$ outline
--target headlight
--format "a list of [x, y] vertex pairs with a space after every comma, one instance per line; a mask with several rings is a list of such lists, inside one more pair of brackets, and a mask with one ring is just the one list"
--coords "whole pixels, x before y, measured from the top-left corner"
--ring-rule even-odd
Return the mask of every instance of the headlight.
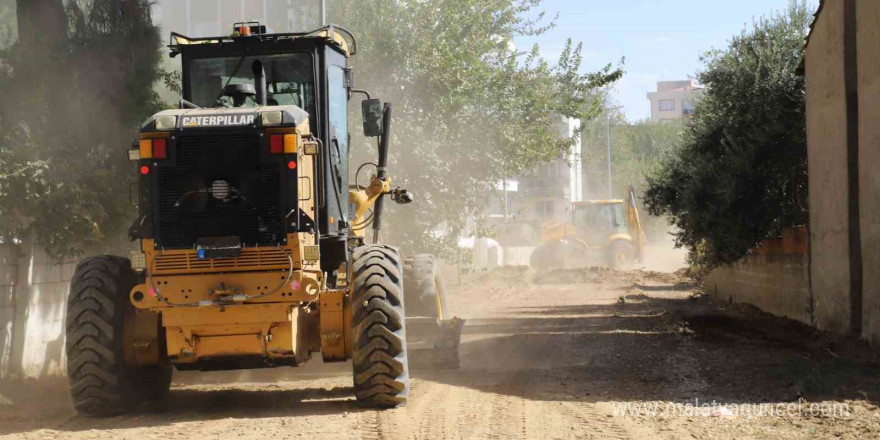
[[176, 126], [177, 120], [177, 116], [164, 115], [156, 117], [155, 124], [156, 130], [173, 130]]
[[136, 271], [142, 271], [146, 269], [146, 258], [144, 253], [132, 251], [130, 255], [131, 268]]
[[281, 111], [271, 111], [267, 112], [261, 112], [261, 121], [263, 126], [268, 126], [281, 125], [283, 117]]

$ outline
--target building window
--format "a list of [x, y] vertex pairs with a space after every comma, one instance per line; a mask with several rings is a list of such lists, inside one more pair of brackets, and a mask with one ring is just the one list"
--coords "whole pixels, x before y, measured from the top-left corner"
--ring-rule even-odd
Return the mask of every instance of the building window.
[[659, 110], [662, 111], [674, 111], [675, 109], [675, 101], [673, 100], [660, 100], [659, 103]]
[[693, 103], [692, 103], [688, 101], [682, 101], [682, 115], [686, 116], [690, 116], [694, 114], [694, 110], [695, 110]]

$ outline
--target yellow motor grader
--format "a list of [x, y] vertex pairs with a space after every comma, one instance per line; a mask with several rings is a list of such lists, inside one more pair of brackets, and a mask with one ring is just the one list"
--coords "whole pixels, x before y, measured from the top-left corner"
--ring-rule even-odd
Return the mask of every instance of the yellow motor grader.
[[554, 269], [585, 267], [594, 263], [599, 263], [611, 268], [626, 269], [633, 267], [637, 262], [644, 262], [644, 254], [643, 243], [644, 235], [638, 212], [633, 187], [628, 187], [626, 199], [595, 200], [572, 203], [571, 218], [569, 222], [548, 223], [541, 227], [541, 244], [533, 252], [530, 258], [530, 267], [539, 271]]
[[[353, 361], [354, 393], [359, 401], [384, 408], [407, 403], [409, 385], [407, 337], [455, 366], [463, 320], [449, 317], [433, 257], [423, 255], [404, 260], [395, 247], [378, 243], [384, 196], [400, 204], [413, 200], [404, 188], [392, 188], [386, 165], [390, 138], [391, 106], [353, 87], [349, 57], [357, 52], [357, 41], [348, 30], [333, 24], [307, 33], [269, 33], [258, 22], [235, 23], [231, 36], [191, 38], [172, 32], [170, 52], [182, 57], [182, 98], [178, 109], [161, 111], [147, 119], [128, 154], [138, 173], [138, 216], [128, 233], [141, 247], [128, 258], [109, 256], [88, 257], [79, 263], [71, 284], [66, 325], [66, 349], [72, 399], [80, 414], [109, 417], [164, 398], [169, 390], [172, 369], [205, 371], [301, 365], [317, 352], [325, 362]], [[364, 135], [378, 138], [379, 154], [375, 173], [367, 186], [349, 185], [349, 101], [354, 94], [367, 95], [362, 102]], [[366, 232], [373, 227], [373, 243], [366, 243]]]

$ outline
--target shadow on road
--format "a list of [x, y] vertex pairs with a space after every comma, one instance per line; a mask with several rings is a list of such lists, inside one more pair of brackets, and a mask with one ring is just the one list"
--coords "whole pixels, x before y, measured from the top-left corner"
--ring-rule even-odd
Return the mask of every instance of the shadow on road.
[[[743, 308], [730, 308], [703, 298], [686, 297], [675, 293], [681, 286], [671, 284], [664, 290], [652, 285], [650, 295], [639, 293], [625, 295], [618, 303], [556, 307], [520, 307], [511, 310], [510, 317], [469, 320], [466, 329], [466, 339], [462, 346], [462, 369], [454, 372], [432, 371], [414, 371], [414, 377], [489, 392], [540, 400], [581, 401], [658, 401], [738, 403], [791, 402], [803, 398], [809, 401], [863, 399], [876, 404], [880, 399], [880, 366], [876, 351], [857, 341], [831, 342], [840, 340], [793, 321], [774, 317]], [[828, 350], [836, 346], [849, 345], [841, 355]], [[872, 353], [873, 359], [863, 359]]]
[[49, 429], [69, 432], [76, 431], [154, 427], [194, 421], [207, 422], [230, 417], [248, 419], [330, 414], [355, 413], [368, 410], [355, 402], [353, 388], [347, 387], [293, 389], [272, 384], [246, 384], [242, 386], [226, 385], [176, 388], [172, 390], [167, 407], [159, 411], [142, 410], [129, 415], [100, 419], [90, 418], [77, 415], [71, 409], [58, 407], [46, 412], [48, 408], [20, 407], [19, 412], [38, 411], [43, 413], [41, 418], [23, 420], [27, 417], [5, 418], [0, 411], [0, 436], [39, 429]]
[[[647, 401], [743, 403], [790, 402], [804, 397], [808, 401], [862, 399], [876, 404], [880, 398], [880, 362], [864, 358], [875, 352], [855, 341], [831, 346], [828, 337], [800, 324], [682, 294], [672, 282], [665, 291], [653, 286], [648, 292], [633, 288], [618, 300], [553, 307], [512, 306], [494, 318], [470, 319], [465, 328], [465, 339], [461, 347], [462, 369], [449, 371], [413, 368], [414, 389], [431, 382], [542, 401], [577, 401], [590, 402]], [[74, 416], [68, 408], [57, 417], [47, 414], [37, 421], [5, 418], [0, 405], [0, 435], [45, 428], [63, 431], [161, 426], [190, 421], [207, 421], [231, 417], [245, 419], [361, 412], [366, 410], [354, 401], [352, 388], [337, 385], [350, 382], [350, 363], [323, 365], [316, 360], [302, 368], [262, 371], [176, 375], [168, 410], [160, 414], [144, 413], [99, 420]]]

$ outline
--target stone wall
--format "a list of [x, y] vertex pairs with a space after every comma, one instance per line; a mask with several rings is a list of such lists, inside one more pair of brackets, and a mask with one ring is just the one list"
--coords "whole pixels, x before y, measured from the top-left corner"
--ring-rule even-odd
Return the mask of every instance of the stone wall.
[[813, 325], [813, 301], [810, 290], [808, 241], [808, 234], [806, 226], [785, 230], [781, 238], [765, 240], [760, 247], [733, 265], [713, 270], [705, 279], [704, 286], [706, 293], [714, 296], [723, 301], [753, 305], [769, 313]]

